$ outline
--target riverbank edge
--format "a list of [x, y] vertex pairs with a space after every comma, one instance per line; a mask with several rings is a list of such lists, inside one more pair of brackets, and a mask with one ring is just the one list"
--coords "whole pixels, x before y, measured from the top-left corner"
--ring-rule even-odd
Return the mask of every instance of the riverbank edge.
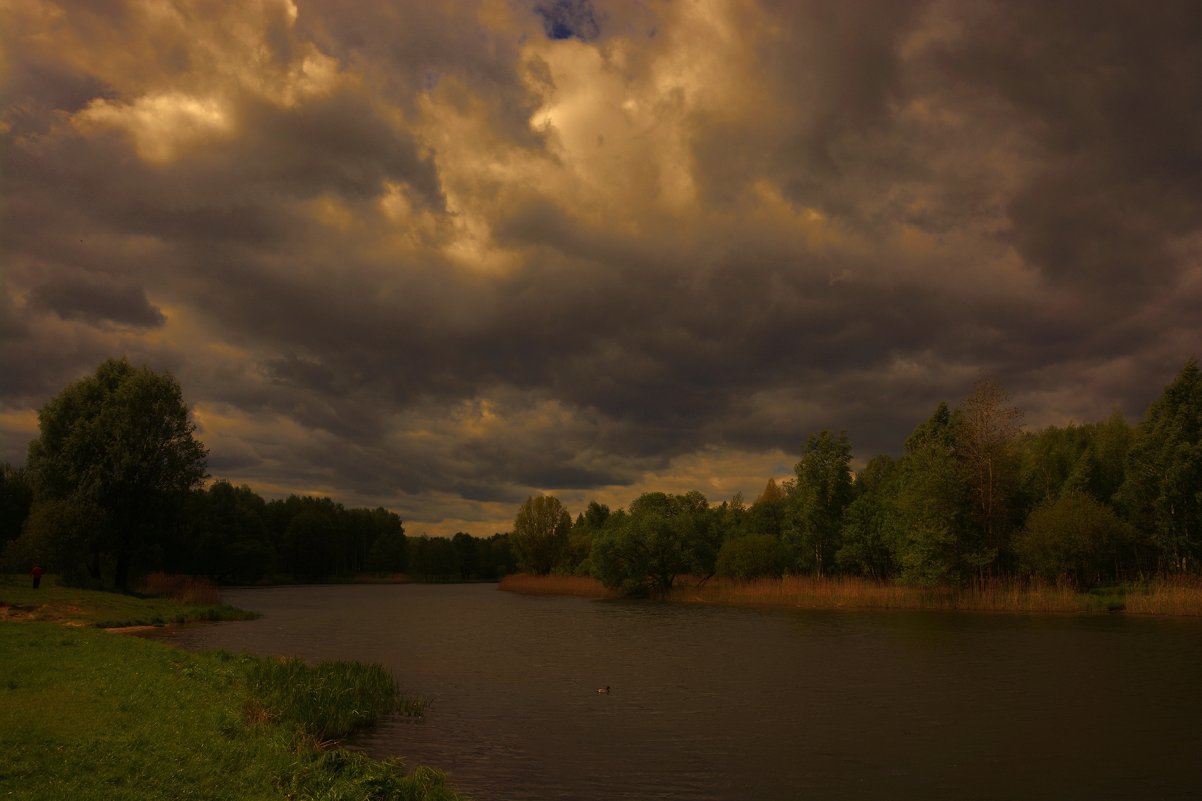
[[[1159, 616], [1202, 616], [1202, 579], [1160, 580], [1081, 593], [1069, 586], [1011, 581], [991, 581], [964, 588], [930, 588], [850, 577], [818, 578], [803, 576], [788, 576], [781, 579], [759, 579], [745, 582], [723, 581], [719, 579], [678, 584], [662, 602], [752, 608], [858, 610], [961, 611], [1025, 614], [1091, 614], [1102, 613]], [[591, 577], [515, 574], [503, 578], [497, 589], [520, 594], [572, 596], [602, 599], [622, 597]]]
[[[103, 627], [80, 619], [55, 615], [37, 618], [37, 607], [9, 600], [27, 595], [9, 582], [0, 585], [0, 651], [5, 669], [1, 685], [0, 750], [11, 755], [0, 768], [0, 798], [172, 798], [172, 789], [187, 785], [194, 798], [363, 798], [414, 801], [464, 801], [440, 770], [420, 765], [407, 772], [402, 759], [375, 759], [342, 744], [350, 730], [327, 734], [341, 712], [341, 700], [361, 696], [364, 675], [384, 668], [356, 663], [322, 663], [310, 668], [294, 660], [278, 660], [214, 651], [191, 652], [137, 637], [111, 635], [158, 626]], [[235, 766], [221, 770], [211, 792], [198, 792], [197, 776], [183, 776], [178, 765], [196, 751], [217, 753]], [[356, 701], [356, 709], [374, 705], [385, 713], [420, 714], [423, 702], [403, 696], [393, 681], [394, 696]], [[266, 688], [261, 677], [266, 663], [296, 663], [288, 681]], [[333, 699], [328, 708], [312, 709], [312, 689], [296, 679], [296, 668], [320, 677], [311, 684]], [[129, 604], [130, 596], [63, 587], [74, 599], [93, 599], [101, 609], [116, 597]], [[225, 709], [224, 719], [206, 729], [202, 723], [214, 708]], [[356, 731], [371, 728], [379, 714], [353, 726]], [[155, 698], [170, 698], [170, 709], [150, 702]], [[59, 594], [46, 585], [29, 593]], [[165, 599], [135, 599], [163, 606]], [[196, 746], [180, 748], [181, 739]], [[21, 615], [8, 614], [16, 605]], [[113, 706], [112, 696], [124, 698]]]

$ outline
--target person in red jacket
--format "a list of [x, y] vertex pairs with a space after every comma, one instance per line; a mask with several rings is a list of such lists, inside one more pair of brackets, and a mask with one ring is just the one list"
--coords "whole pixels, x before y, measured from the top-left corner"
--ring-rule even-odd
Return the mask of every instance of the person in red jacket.
[[44, 572], [41, 566], [35, 565], [30, 572], [33, 580], [33, 589], [39, 589], [41, 578]]

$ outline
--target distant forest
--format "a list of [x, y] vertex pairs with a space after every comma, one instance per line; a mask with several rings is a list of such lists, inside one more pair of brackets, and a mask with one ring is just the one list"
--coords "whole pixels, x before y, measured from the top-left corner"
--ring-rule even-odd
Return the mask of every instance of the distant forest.
[[[6, 569], [23, 570], [35, 560], [83, 581], [126, 583], [129, 574], [157, 570], [208, 576], [226, 584], [274, 580], [322, 581], [370, 573], [405, 573], [415, 580], [492, 580], [514, 571], [596, 576], [609, 587], [650, 595], [669, 590], [681, 577], [747, 579], [788, 574], [851, 575], [929, 585], [959, 585], [996, 578], [1031, 577], [1089, 587], [1156, 576], [1202, 572], [1202, 377], [1191, 359], [1135, 426], [1117, 413], [1105, 421], [1022, 431], [1022, 415], [998, 384], [982, 381], [958, 407], [941, 403], [907, 437], [901, 457], [876, 456], [854, 473], [847, 432], [816, 431], [803, 445], [793, 476], [779, 484], [772, 478], [751, 503], [739, 495], [715, 505], [698, 492], [676, 495], [650, 491], [616, 511], [594, 501], [573, 518], [554, 496], [531, 497], [517, 510], [512, 531], [482, 538], [461, 532], [450, 538], [406, 536], [400, 517], [384, 509], [349, 509], [328, 498], [301, 497], [266, 501], [248, 487], [218, 481], [202, 489], [204, 448], [193, 441], [175, 380], [118, 362], [103, 364], [95, 376], [69, 387], [40, 412], [42, 434], [31, 446], [28, 467], [0, 467], [0, 540]], [[173, 485], [145, 477], [144, 460], [111, 458], [104, 470], [94, 469], [97, 441], [75, 441], [88, 426], [62, 424], [83, 415], [110, 421], [91, 430], [116, 429], [114, 399], [138, 394], [105, 390], [122, 382], [140, 382], [168, 396], [159, 406], [175, 413], [175, 425], [161, 439], [181, 449], [179, 481]], [[106, 437], [103, 446], [120, 452], [146, 448], [145, 443]]]

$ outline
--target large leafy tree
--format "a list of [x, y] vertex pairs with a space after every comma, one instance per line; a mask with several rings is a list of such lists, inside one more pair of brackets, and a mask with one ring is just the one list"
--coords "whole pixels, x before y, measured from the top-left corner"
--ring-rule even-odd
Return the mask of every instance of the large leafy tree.
[[[82, 514], [90, 521], [83, 532], [73, 525], [61, 533], [72, 539], [93, 578], [99, 580], [102, 564], [112, 562], [115, 587], [127, 589], [133, 560], [161, 540], [189, 492], [200, 485], [206, 474], [206, 449], [198, 440], [178, 383], [170, 374], [158, 374], [145, 367], [132, 367], [125, 359], [105, 361], [94, 374], [68, 386], [39, 411], [40, 436], [30, 443], [28, 465], [33, 478], [36, 504], [53, 504], [60, 510], [51, 519], [78, 519]], [[52, 525], [44, 534], [52, 539], [57, 535]]]
[[890, 578], [896, 570], [896, 553], [898, 549], [898, 533], [895, 523], [898, 463], [886, 454], [873, 458], [859, 474], [855, 483], [856, 496], [844, 513], [840, 547], [836, 555], [836, 561], [843, 570], [879, 580]]
[[629, 593], [663, 594], [670, 591], [678, 576], [685, 574], [712, 576], [721, 542], [721, 531], [715, 526], [706, 500], [701, 493], [695, 491], [682, 495], [669, 495], [661, 492], [645, 493], [632, 503], [628, 514], [612, 514], [605, 529], [594, 541], [590, 558], [594, 575], [610, 588], [620, 588]]
[[1191, 571], [1202, 567], [1202, 377], [1196, 360], [1191, 359], [1158, 399], [1152, 404], [1138, 428], [1128, 456], [1125, 482], [1118, 494], [1120, 504], [1134, 524], [1151, 534], [1167, 568], [1176, 571]]
[[520, 568], [541, 575], [548, 574], [559, 561], [568, 544], [571, 525], [571, 518], [558, 499], [553, 496], [528, 497], [520, 508], [515, 518], [513, 532], [510, 540]]
[[789, 485], [784, 527], [784, 538], [798, 568], [811, 570], [821, 577], [831, 565], [838, 548], [843, 515], [854, 496], [850, 466], [852, 451], [845, 431], [836, 436], [824, 430], [809, 437], [800, 461], [795, 465], [795, 480]]
[[907, 441], [898, 471], [894, 508], [894, 525], [901, 535], [898, 558], [903, 579], [922, 584], [960, 583], [968, 579], [994, 557], [973, 537], [969, 522], [971, 515], [971, 489], [957, 458], [955, 436], [951, 412], [945, 403], [941, 403], [928, 421], [918, 426]]

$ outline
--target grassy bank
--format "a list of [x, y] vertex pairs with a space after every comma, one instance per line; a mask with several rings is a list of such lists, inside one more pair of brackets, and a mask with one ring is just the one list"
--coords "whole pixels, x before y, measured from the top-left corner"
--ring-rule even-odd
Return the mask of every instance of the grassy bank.
[[[667, 599], [672, 602], [739, 606], [832, 609], [960, 610], [1029, 613], [1125, 612], [1133, 614], [1202, 615], [1202, 579], [1158, 580], [1142, 584], [1081, 593], [1068, 586], [1014, 581], [994, 581], [962, 589], [917, 587], [890, 582], [882, 583], [851, 577], [817, 578], [792, 575], [781, 579], [763, 579], [745, 582], [711, 579], [699, 585], [693, 582], [680, 582]], [[597, 580], [587, 578], [519, 574], [502, 579], [500, 589], [529, 594], [553, 594], [592, 597], [613, 597]]]
[[266, 799], [452, 801], [459, 798], [438, 771], [420, 767], [408, 774], [400, 761], [380, 761], [337, 747], [339, 740], [392, 714], [422, 715], [424, 703], [401, 693], [393, 678], [379, 666], [340, 661], [310, 667], [299, 660], [184, 652], [159, 644], [95, 629], [205, 620], [243, 619], [254, 615], [222, 604], [218, 593], [208, 582], [163, 575], [149, 577], [140, 589], [161, 597], [144, 597], [59, 586], [51, 576], [35, 591], [26, 577], [0, 577], [0, 755], [0, 799]]
[[199, 583], [171, 584], [160, 578], [157, 585], [145, 588], [150, 592], [162, 592], [162, 596], [146, 597], [61, 586], [53, 575], [44, 577], [40, 589], [33, 589], [29, 577], [4, 575], [0, 579], [0, 620], [53, 622], [67, 625], [105, 628], [160, 625], [196, 621], [236, 620], [254, 618], [254, 614], [221, 603], [219, 594]]
[[[222, 653], [188, 653], [149, 641], [82, 628], [43, 623], [0, 623], [0, 786], [0, 797], [19, 799], [346, 799], [457, 799], [439, 772], [420, 768], [407, 777], [401, 763], [376, 761], [354, 752], [329, 747], [329, 742], [405, 705], [389, 678], [381, 682], [380, 669], [344, 663], [331, 669], [307, 668], [295, 661], [276, 662]], [[322, 709], [357, 710], [331, 725]]]

